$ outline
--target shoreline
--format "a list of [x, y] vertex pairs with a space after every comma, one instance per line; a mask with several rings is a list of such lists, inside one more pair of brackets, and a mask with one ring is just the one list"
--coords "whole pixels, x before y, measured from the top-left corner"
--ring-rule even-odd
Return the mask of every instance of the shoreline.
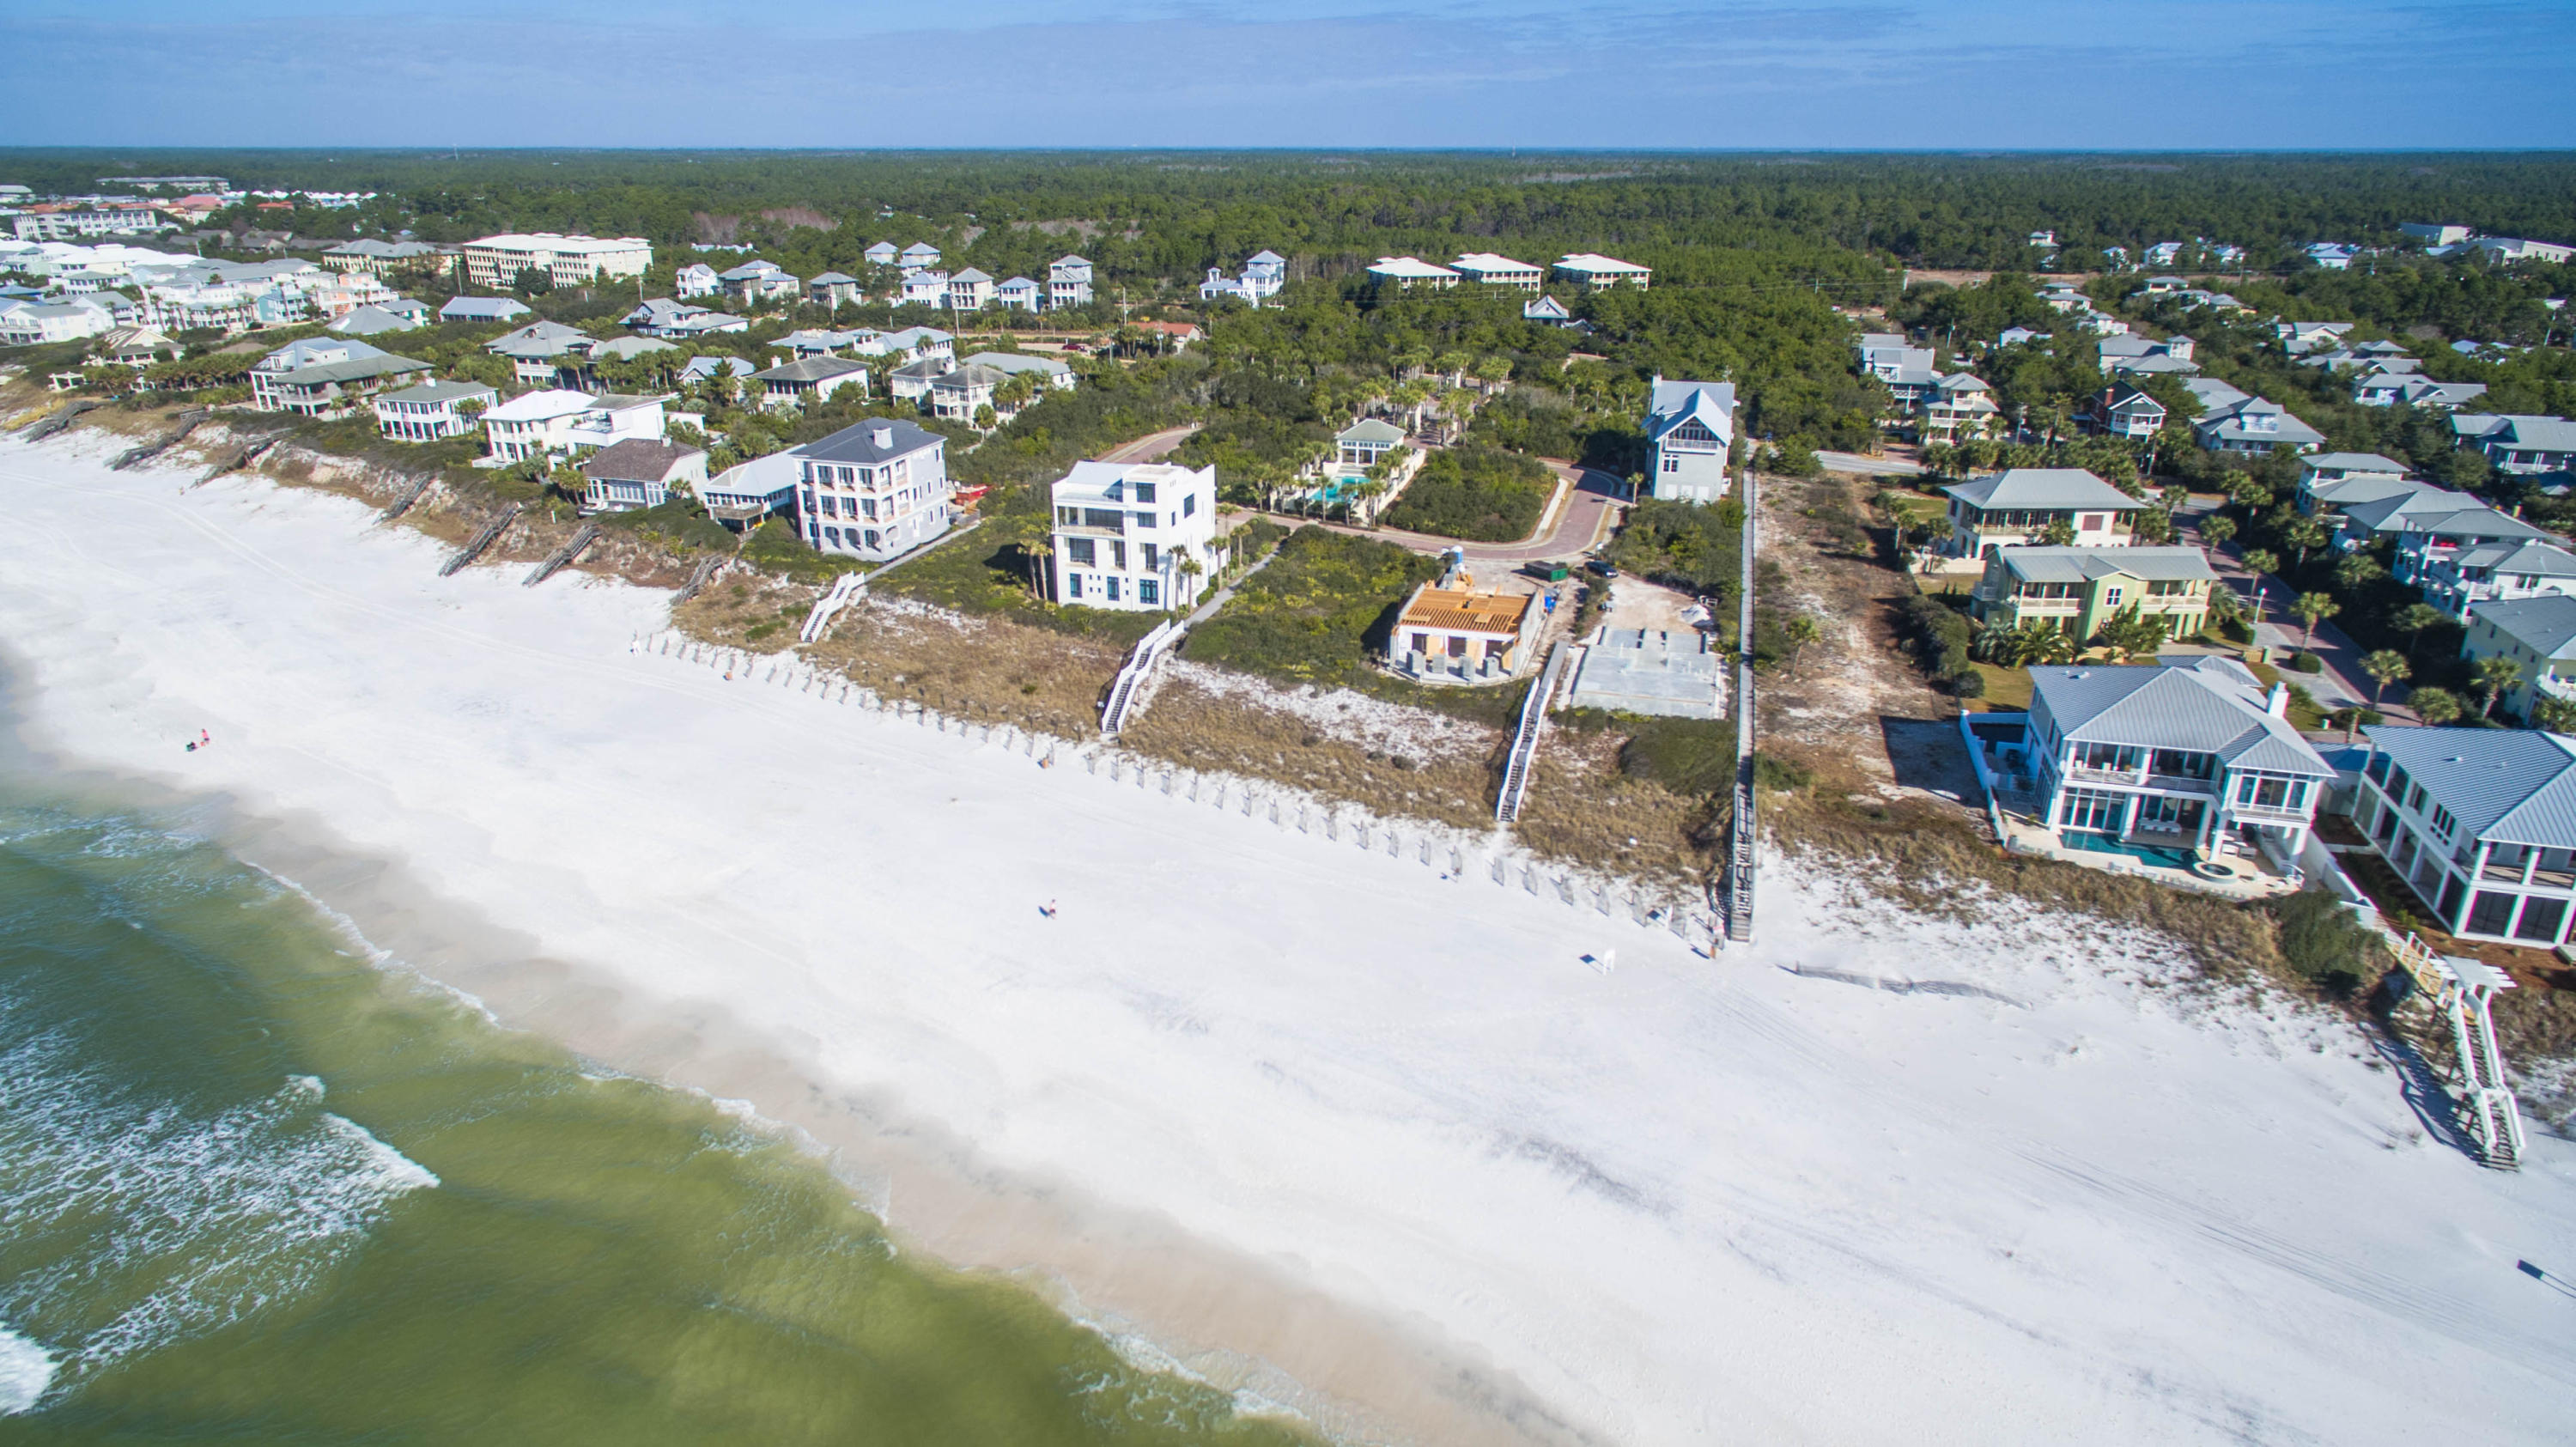
[[[1766, 944], [1710, 963], [1658, 933], [1220, 813], [865, 712], [652, 667], [622, 652], [663, 596], [589, 580], [555, 593], [488, 576], [432, 579], [435, 544], [367, 529], [356, 505], [232, 479], [164, 504], [168, 474], [81, 475], [95, 462], [0, 448], [15, 536], [0, 547], [0, 622], [24, 637], [27, 742], [88, 778], [199, 801], [237, 855], [299, 883], [420, 975], [479, 997], [499, 1018], [638, 1075], [741, 1100], [826, 1146], [899, 1239], [962, 1267], [1038, 1278], [1071, 1314], [1144, 1335], [1351, 1440], [1921, 1440], [1975, 1420], [1989, 1437], [2082, 1424], [2144, 1440], [2199, 1440], [2248, 1399], [2259, 1422], [2328, 1435], [2420, 1418], [2299, 1337], [2483, 1363], [2514, 1384], [2499, 1440], [2546, 1440], [2541, 1388], [2576, 1381], [2576, 1363], [2500, 1285], [2456, 1286], [2455, 1261], [2405, 1254], [2404, 1219], [2463, 1212], [2493, 1238], [2544, 1251], [2572, 1188], [2554, 1146], [2517, 1182], [2367, 1136], [2404, 1130], [2405, 1106], [2310, 1021], [2209, 1021], [2162, 1007], [2154, 940], [2000, 905], [1986, 938], [1835, 897], [1834, 881], [1795, 864], [1767, 872]], [[2335, 1260], [2259, 1307], [2196, 1255], [2212, 1232], [2337, 1209]], [[2337, 1287], [2354, 1256], [2428, 1300], [2451, 1290], [2504, 1324], [2481, 1336], [2394, 1319]], [[2022, 1004], [1878, 995], [1771, 967], [1971, 979]], [[2065, 1155], [2119, 1190], [2070, 1189], [2046, 1161]], [[2241, 1363], [2196, 1360], [2195, 1335], [2250, 1343]], [[180, 756], [170, 739], [212, 720], [212, 756]], [[2143, 1210], [2138, 1181], [2209, 1204]]]

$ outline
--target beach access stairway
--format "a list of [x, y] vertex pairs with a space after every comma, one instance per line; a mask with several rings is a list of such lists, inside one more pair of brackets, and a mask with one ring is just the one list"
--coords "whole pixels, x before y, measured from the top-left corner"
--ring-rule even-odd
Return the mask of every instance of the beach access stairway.
[[191, 486], [198, 486], [247, 467], [278, 445], [283, 438], [282, 432], [243, 444], [219, 458]]
[[1730, 850], [1721, 910], [1728, 942], [1745, 943], [1753, 938], [1753, 896], [1756, 866], [1755, 719], [1752, 641], [1754, 634], [1753, 606], [1757, 534], [1757, 494], [1750, 468], [1738, 468], [1737, 482], [1744, 509], [1741, 559], [1738, 684], [1736, 702], [1736, 770]]
[[130, 448], [119, 454], [110, 464], [111, 470], [122, 471], [158, 456], [187, 437], [211, 416], [209, 409], [193, 408], [177, 414], [175, 427], [156, 440]]
[[684, 603], [695, 597], [711, 581], [727, 560], [722, 557], [708, 557], [700, 560], [693, 569], [690, 576], [674, 598], [674, 603]]
[[2485, 1164], [2499, 1169], [2517, 1170], [2526, 1145], [2515, 1098], [2508, 1084], [2493, 1024], [2491, 1004], [2495, 990], [2516, 987], [2507, 972], [2472, 958], [2437, 955], [2412, 932], [2392, 946], [2400, 964], [2428, 995], [2450, 1026], [2458, 1062], [2458, 1078], [2469, 1128]]
[[831, 588], [814, 604], [800, 630], [799, 639], [800, 643], [811, 643], [822, 639], [836, 615], [865, 591], [865, 575], [857, 572], [845, 572], [836, 577]]
[[510, 504], [500, 517], [477, 533], [440, 568], [440, 576], [450, 576], [470, 565], [496, 542], [516, 520], [522, 510], [521, 504]]
[[23, 428], [18, 435], [30, 442], [45, 440], [68, 427], [80, 416], [105, 404], [93, 399], [82, 399], [70, 402], [60, 409]]
[[1132, 649], [1111, 686], [1102, 708], [1100, 728], [1103, 740], [1114, 742], [1133, 716], [1144, 683], [1156, 666], [1173, 651], [1185, 631], [1177, 621], [1165, 619], [1148, 632]]
[[435, 482], [435, 476], [431, 474], [416, 474], [407, 478], [393, 502], [386, 507], [380, 515], [380, 521], [389, 522], [399, 519], [409, 511]]
[[523, 586], [533, 587], [545, 581], [559, 570], [571, 564], [601, 536], [602, 529], [596, 523], [585, 523], [568, 542], [535, 566], [523, 581]]
[[1509, 824], [1516, 821], [1522, 807], [1535, 755], [1545, 728], [1547, 713], [1572, 650], [1568, 642], [1561, 640], [1553, 646], [1540, 678], [1525, 698], [1507, 759], [1495, 809], [1496, 823]]

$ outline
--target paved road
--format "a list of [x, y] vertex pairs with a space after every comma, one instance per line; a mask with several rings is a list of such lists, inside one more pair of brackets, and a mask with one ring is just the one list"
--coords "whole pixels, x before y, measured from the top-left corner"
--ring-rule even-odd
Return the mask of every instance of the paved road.
[[1200, 429], [1200, 424], [1194, 423], [1156, 432], [1109, 450], [1098, 460], [1113, 463], [1157, 462], [1162, 460], [1186, 438]]
[[[1573, 560], [1604, 539], [1624, 501], [1624, 483], [1608, 474], [1551, 462], [1547, 465], [1571, 486], [1553, 529], [1515, 542], [1475, 543], [1384, 527], [1372, 529], [1337, 523], [1319, 524], [1351, 535], [1376, 537], [1428, 555], [1455, 547], [1462, 548], [1469, 561], [1517, 563], [1540, 560]], [[1280, 521], [1299, 522], [1293, 514], [1282, 514]]]
[[[2206, 550], [2214, 569], [2228, 585], [2251, 603], [2259, 596], [2261, 615], [2256, 627], [2256, 641], [2279, 660], [2303, 648], [2316, 654], [2326, 667], [2317, 675], [2286, 674], [2303, 685], [2329, 710], [2350, 705], [2369, 705], [2374, 686], [2359, 666], [2364, 652], [2330, 620], [2318, 624], [2310, 646], [2306, 627], [2288, 606], [2298, 592], [2288, 581], [2276, 575], [2255, 576], [2243, 567], [2241, 549], [2233, 541], [2224, 548]], [[2413, 718], [2402, 707], [2385, 701], [2375, 707], [2394, 717]], [[2185, 529], [2186, 541], [2199, 542], [2196, 526]]]

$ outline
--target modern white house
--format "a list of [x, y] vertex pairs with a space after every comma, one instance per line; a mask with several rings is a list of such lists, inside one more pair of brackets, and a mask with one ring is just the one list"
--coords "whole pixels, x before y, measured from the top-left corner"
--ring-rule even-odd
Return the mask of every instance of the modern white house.
[[711, 519], [738, 533], [750, 532], [772, 517], [787, 519], [791, 531], [802, 533], [796, 522], [803, 464], [793, 453], [784, 451], [745, 461], [708, 480], [698, 491]]
[[1451, 269], [1473, 281], [1486, 285], [1509, 287], [1535, 293], [1543, 289], [1544, 271], [1538, 266], [1491, 253], [1467, 253], [1456, 257]]
[[1942, 550], [1953, 558], [1982, 560], [1990, 550], [2044, 543], [2053, 527], [2064, 524], [2068, 546], [2119, 547], [2133, 544], [2132, 519], [2148, 506], [2086, 470], [2065, 468], [2017, 468], [1944, 488], [1952, 532]]
[[[2392, 519], [2383, 520], [2382, 533], [2390, 520], [2396, 523], [2395, 547], [2390, 560], [2390, 572], [2400, 581], [2426, 588], [2437, 571], [2456, 567], [2460, 556], [2495, 544], [2558, 543], [2556, 535], [2482, 503], [2446, 507], [2434, 505], [2437, 500], [2424, 498]], [[2350, 516], [2359, 517], [2371, 509], [2357, 509]]]
[[492, 236], [466, 243], [461, 252], [467, 282], [492, 291], [512, 288], [520, 272], [532, 269], [546, 274], [553, 287], [576, 287], [601, 279], [641, 277], [651, 263], [651, 244], [642, 238], [607, 239], [551, 233], [512, 233]]
[[449, 299], [439, 310], [438, 315], [442, 322], [488, 323], [507, 323], [530, 314], [531, 308], [514, 298], [458, 296]]
[[2367, 453], [2334, 452], [2310, 454], [2302, 458], [2298, 486], [2297, 501], [2300, 512], [2314, 514], [2320, 501], [2332, 503], [2336, 498], [2324, 496], [2338, 484], [2361, 481], [2395, 482], [2407, 479], [2411, 473], [2406, 465], [2383, 455]]
[[1285, 287], [1287, 260], [1267, 249], [1249, 258], [1238, 278], [1228, 279], [1221, 268], [1210, 267], [1200, 289], [1202, 301], [1233, 300], [1256, 306]]
[[544, 454], [569, 455], [605, 447], [630, 438], [658, 441], [665, 435], [664, 398], [603, 394], [598, 396], [567, 390], [540, 390], [503, 402], [482, 414], [488, 451], [480, 466], [504, 466]]
[[864, 260], [871, 266], [893, 267], [897, 265], [899, 260], [899, 250], [891, 242], [881, 242], [870, 244], [863, 253]]
[[361, 399], [407, 379], [421, 376], [432, 370], [426, 363], [389, 354], [368, 344], [344, 338], [309, 338], [268, 353], [250, 370], [254, 410], [291, 412], [310, 417], [327, 418], [345, 415]]
[[941, 253], [938, 248], [923, 242], [917, 242], [903, 249], [898, 258], [899, 269], [908, 278], [917, 272], [938, 268], [941, 259]]
[[1404, 445], [1404, 430], [1382, 419], [1364, 417], [1336, 435], [1334, 465], [1337, 469], [1364, 472]]
[[947, 304], [950, 277], [943, 271], [924, 269], [906, 271], [902, 279], [899, 298], [900, 304], [940, 307]]
[[1428, 289], [1443, 290], [1457, 286], [1461, 273], [1409, 256], [1382, 257], [1368, 268], [1368, 275], [1381, 286], [1391, 285], [1399, 290], [1410, 290], [1418, 286]]
[[803, 282], [774, 263], [763, 259], [756, 259], [719, 273], [719, 280], [725, 296], [731, 301], [751, 309], [777, 301], [793, 300], [801, 294]]
[[1093, 264], [1081, 256], [1068, 254], [1051, 263], [1046, 284], [1046, 309], [1051, 311], [1087, 305], [1093, 301]]
[[1034, 377], [1046, 388], [1054, 390], [1072, 390], [1077, 384], [1077, 376], [1070, 364], [1061, 358], [1013, 353], [986, 351], [972, 354], [963, 359], [963, 365], [988, 367], [1007, 376], [1026, 375]]
[[798, 462], [799, 511], [807, 543], [819, 550], [875, 561], [893, 558], [947, 532], [953, 520], [954, 486], [945, 469], [945, 439], [910, 421], [873, 417], [789, 452]]
[[496, 389], [479, 383], [435, 380], [377, 395], [372, 404], [383, 437], [392, 440], [423, 442], [465, 435], [479, 427], [479, 413], [498, 402]]
[[2208, 409], [2193, 424], [2196, 438], [2203, 449], [2222, 452], [2268, 453], [2284, 448], [2297, 452], [2307, 452], [2323, 445], [2324, 435], [2274, 402], [2257, 396]]
[[1934, 349], [1913, 346], [1903, 334], [1863, 334], [1855, 344], [1861, 371], [1893, 384], [1909, 372], [1927, 376], [1932, 375], [1937, 355]]
[[1990, 437], [1999, 424], [2001, 413], [1988, 383], [1963, 370], [1938, 378], [1925, 402], [1917, 430], [1923, 443], [1954, 442]]
[[663, 441], [629, 438], [599, 449], [580, 465], [587, 482], [583, 506], [585, 511], [632, 511], [663, 505], [680, 488], [694, 489], [706, 483], [707, 452]]
[[110, 308], [86, 298], [72, 303], [24, 303], [0, 315], [0, 343], [24, 346], [76, 340], [104, 334], [117, 324]]
[[1015, 276], [994, 285], [993, 293], [995, 304], [1007, 309], [1036, 312], [1043, 309], [1044, 293], [1040, 283], [1024, 276]]
[[2370, 753], [2359, 774], [2353, 820], [2357, 828], [2450, 934], [2549, 949], [2566, 942], [2572, 902], [2576, 902], [2576, 740], [2536, 730], [2378, 726], [2364, 728]]
[[1735, 388], [1733, 384], [1671, 380], [1656, 376], [1651, 381], [1648, 412], [1642, 421], [1649, 447], [1649, 495], [1659, 500], [1707, 504], [1724, 499], [1730, 487], [1729, 456], [1734, 439]]
[[1007, 421], [1019, 408], [1001, 403], [998, 393], [1008, 374], [998, 369], [970, 362], [942, 372], [931, 379], [928, 390], [929, 407], [934, 416], [947, 420], [973, 424], [982, 409], [989, 407], [994, 410], [997, 420]]
[[2382, 371], [2362, 376], [2354, 383], [2354, 400], [2362, 405], [2379, 406], [2407, 406], [2448, 411], [2474, 402], [2486, 395], [2488, 384], [2469, 382], [2441, 382], [2410, 372]]
[[681, 299], [714, 296], [720, 291], [719, 275], [714, 268], [704, 263], [692, 263], [678, 269], [675, 275], [674, 289], [676, 297]]
[[2258, 849], [2285, 869], [2303, 852], [2316, 809], [2335, 780], [2335, 771], [2287, 720], [2287, 688], [2276, 683], [2269, 691], [2237, 660], [2212, 654], [2179, 664], [2032, 667], [2033, 695], [2023, 739], [2044, 826], [2064, 848], [2117, 854], [2142, 845], [2202, 856]]
[[1051, 487], [1053, 600], [1061, 605], [1140, 611], [1186, 608], [1197, 597], [1199, 579], [1215, 567], [1216, 473], [1214, 466], [1194, 470], [1172, 464], [1081, 461]]
[[1562, 256], [1555, 264], [1555, 272], [1581, 285], [1598, 289], [1625, 285], [1642, 290], [1648, 288], [1652, 273], [1650, 268], [1591, 253], [1575, 253]]
[[2468, 241], [2466, 246], [2486, 253], [2494, 262], [2506, 264], [2529, 260], [2555, 265], [2563, 265], [2576, 256], [2576, 247], [2521, 239], [2482, 237]]

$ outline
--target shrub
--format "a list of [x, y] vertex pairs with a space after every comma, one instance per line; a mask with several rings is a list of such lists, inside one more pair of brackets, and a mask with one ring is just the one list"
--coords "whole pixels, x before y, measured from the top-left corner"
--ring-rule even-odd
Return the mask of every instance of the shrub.
[[2312, 652], [2302, 652], [2294, 654], [2287, 664], [2294, 671], [2307, 674], [2320, 674], [2323, 669], [2323, 660]]
[[1905, 599], [1900, 606], [1900, 618], [1916, 656], [1926, 673], [1936, 678], [1951, 678], [1970, 669], [1970, 648], [1975, 632], [1973, 623], [1955, 607], [1936, 596], [1916, 594]]
[[1717, 596], [1721, 612], [1740, 586], [1743, 507], [1733, 498], [1711, 506], [1647, 498], [1633, 507], [1609, 554], [1611, 561], [1626, 571], [1657, 581]]
[[1754, 776], [1756, 784], [1764, 789], [1787, 792], [1805, 788], [1813, 783], [1813, 772], [1806, 767], [1766, 752], [1756, 752], [1754, 759]]
[[1963, 699], [1983, 698], [1987, 690], [1985, 676], [1973, 667], [1949, 676], [1948, 684], [1951, 692], [1956, 696]]
[[1650, 780], [1685, 798], [1705, 796], [1732, 789], [1736, 776], [1736, 747], [1733, 726], [1729, 721], [1657, 717], [1621, 718], [1620, 725], [1634, 729], [1618, 756], [1622, 772], [1632, 777]]
[[1528, 535], [1537, 524], [1552, 489], [1554, 475], [1533, 458], [1477, 446], [1465, 446], [1433, 453], [1384, 517], [1389, 525], [1408, 530], [1477, 541], [1515, 541]]
[[2331, 996], [2348, 997], [2385, 965], [2382, 937], [2363, 924], [2328, 891], [2311, 888], [2281, 900], [2272, 906], [2282, 955], [2294, 970]]
[[1291, 681], [1329, 685], [1358, 683], [1370, 677], [1368, 654], [1385, 646], [1385, 633], [1398, 607], [1416, 585], [1438, 574], [1439, 562], [1390, 543], [1308, 527], [1289, 535], [1268, 567], [1250, 578], [1221, 612], [1192, 631], [1185, 650], [1192, 659]]

